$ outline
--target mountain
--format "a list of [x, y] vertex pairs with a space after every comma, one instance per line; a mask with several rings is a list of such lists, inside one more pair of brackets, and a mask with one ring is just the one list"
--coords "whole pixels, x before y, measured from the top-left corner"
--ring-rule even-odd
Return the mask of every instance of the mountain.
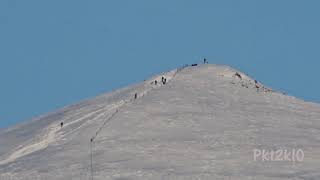
[[[228, 66], [203, 64], [205, 65], [187, 66], [155, 76], [143, 82], [72, 105], [0, 132], [0, 179], [41, 179], [50, 180], [91, 179], [99, 180], [112, 179], [118, 180], [147, 179], [157, 180], [168, 179], [223, 179], [232, 180], [236, 179], [283, 180], [296, 179], [313, 180], [320, 179], [320, 105], [308, 102], [274, 91], [241, 72]], [[166, 77], [166, 84], [161, 83], [162, 77]]]

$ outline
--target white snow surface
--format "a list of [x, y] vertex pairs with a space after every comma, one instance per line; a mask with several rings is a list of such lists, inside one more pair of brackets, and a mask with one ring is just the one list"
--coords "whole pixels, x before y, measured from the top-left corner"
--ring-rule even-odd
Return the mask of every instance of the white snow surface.
[[[278, 180], [294, 179], [315, 180], [320, 179], [320, 105], [308, 102], [274, 91], [241, 72], [228, 66], [206, 64], [193, 67], [184, 67], [155, 76], [143, 82], [72, 105], [11, 128], [0, 131], [0, 179], [58, 179], [112, 179], [119, 180], [152, 179], [211, 179], [243, 180], [252, 179], [266, 180], [273, 179]], [[304, 161], [260, 161], [254, 160], [254, 149], [267, 150], [286, 150], [301, 149], [304, 153]], [[166, 84], [161, 83], [162, 76], [168, 80]], [[64, 127], [60, 127], [60, 122], [64, 122]]]

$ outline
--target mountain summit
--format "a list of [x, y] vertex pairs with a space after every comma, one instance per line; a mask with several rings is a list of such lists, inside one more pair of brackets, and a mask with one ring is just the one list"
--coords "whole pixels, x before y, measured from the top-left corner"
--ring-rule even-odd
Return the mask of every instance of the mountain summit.
[[277, 179], [281, 180], [304, 179], [320, 179], [320, 105], [303, 101], [274, 91], [239, 71], [227, 66], [203, 64], [195, 66], [187, 66], [155, 76], [143, 82], [72, 105], [11, 128], [0, 131], [0, 179], [38, 179], [53, 180], [88, 179], [103, 180], [108, 179], [123, 180], [146, 179], [158, 180], [175, 179], [217, 179], [240, 180], [257, 179], [262, 180]]

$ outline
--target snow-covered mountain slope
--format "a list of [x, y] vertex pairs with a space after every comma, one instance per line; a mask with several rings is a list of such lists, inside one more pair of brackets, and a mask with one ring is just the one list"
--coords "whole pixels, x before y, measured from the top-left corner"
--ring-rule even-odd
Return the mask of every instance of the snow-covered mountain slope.
[[[303, 101], [271, 90], [243, 73], [227, 66], [209, 65], [182, 68], [158, 75], [141, 83], [90, 99], [9, 129], [0, 132], [0, 178], [23, 179], [102, 179], [244, 179], [320, 179], [320, 105]], [[281, 155], [279, 159], [264, 159], [256, 153], [263, 150], [270, 151], [290, 151], [299, 150], [303, 152], [304, 157], [299, 159], [288, 158]], [[166, 83], [162, 84], [162, 76], [167, 79]], [[59, 126], [63, 122], [63, 127]]]

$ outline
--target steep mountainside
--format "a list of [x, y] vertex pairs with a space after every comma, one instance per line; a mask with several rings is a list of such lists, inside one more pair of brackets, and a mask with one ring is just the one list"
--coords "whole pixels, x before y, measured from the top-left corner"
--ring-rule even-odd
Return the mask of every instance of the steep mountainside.
[[[158, 75], [141, 83], [84, 101], [9, 129], [0, 131], [0, 178], [23, 179], [92, 179], [181, 179], [245, 179], [282, 179], [320, 179], [320, 105], [303, 101], [274, 91], [244, 74], [228, 66], [210, 65], [182, 68]], [[263, 150], [276, 153], [273, 158], [261, 156]], [[166, 78], [166, 84], [162, 83], [162, 77]], [[291, 154], [284, 155], [284, 150]]]

